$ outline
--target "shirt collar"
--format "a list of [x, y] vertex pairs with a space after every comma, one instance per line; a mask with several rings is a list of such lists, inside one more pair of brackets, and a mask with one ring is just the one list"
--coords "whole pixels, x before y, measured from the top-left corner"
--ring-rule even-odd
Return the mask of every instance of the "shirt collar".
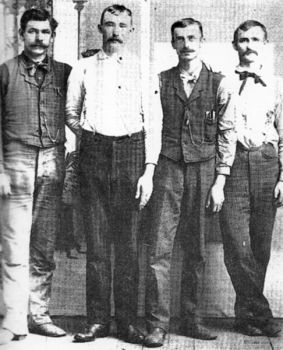
[[244, 72], [248, 72], [256, 74], [266, 85], [268, 81], [268, 79], [267, 74], [265, 72], [262, 65], [255, 69], [250, 69], [247, 67], [242, 66], [238, 65], [237, 65], [235, 69], [235, 72], [241, 73]]
[[121, 64], [122, 64], [125, 59], [126, 54], [124, 52], [118, 55], [117, 53], [111, 56], [107, 55], [102, 48], [101, 48], [97, 54], [98, 61], [99, 60], [114, 60]]
[[182, 80], [186, 80], [196, 82], [199, 77], [200, 73], [202, 69], [202, 63], [200, 60], [198, 64], [195, 68], [195, 69], [189, 72], [186, 71], [181, 69], [179, 65], [178, 68], [180, 73], [180, 76]]
[[[26, 69], [31, 69], [37, 66], [39, 64], [34, 62], [33, 62], [23, 51], [21, 55], [20, 54], [20, 58]], [[50, 63], [51, 63], [49, 58], [47, 54], [45, 57], [40, 63], [43, 63], [46, 67], [47, 72], [51, 71], [50, 70]]]

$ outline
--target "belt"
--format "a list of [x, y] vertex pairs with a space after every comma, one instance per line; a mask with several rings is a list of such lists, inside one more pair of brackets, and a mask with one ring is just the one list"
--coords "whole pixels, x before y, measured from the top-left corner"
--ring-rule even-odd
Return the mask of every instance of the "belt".
[[135, 133], [119, 136], [111, 136], [105, 135], [95, 132], [90, 131], [83, 129], [83, 135], [85, 135], [87, 137], [91, 137], [96, 138], [107, 141], [120, 141], [131, 138], [132, 139], [138, 139], [142, 137], [143, 135], [143, 131], [140, 131]]
[[241, 142], [237, 142], [237, 149], [239, 149], [241, 151], [252, 152], [261, 150], [266, 144], [264, 143], [259, 146], [255, 147], [250, 147], [248, 148], [244, 146]]

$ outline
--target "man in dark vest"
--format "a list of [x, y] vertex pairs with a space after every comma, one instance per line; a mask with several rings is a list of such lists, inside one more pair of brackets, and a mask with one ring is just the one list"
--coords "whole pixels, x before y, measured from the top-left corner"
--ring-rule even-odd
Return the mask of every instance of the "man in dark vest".
[[[64, 153], [65, 131], [64, 119], [66, 84], [71, 67], [66, 64], [55, 61], [47, 55], [47, 51], [55, 35], [56, 22], [45, 9], [29, 9], [21, 16], [20, 35], [24, 43], [24, 51], [18, 56], [2, 64], [0, 68], [0, 166], [1, 230], [3, 250], [2, 263], [3, 295], [6, 311], [0, 332], [0, 344], [23, 338], [27, 333], [27, 318], [28, 300], [30, 309], [30, 332], [56, 337], [65, 335], [64, 331], [52, 323], [48, 309], [50, 298], [52, 277], [55, 266], [53, 257], [55, 246], [59, 210], [64, 174]], [[30, 280], [29, 277], [29, 262], [30, 264]]]
[[[236, 137], [234, 129], [234, 109], [226, 80], [218, 73], [213, 72], [201, 61], [199, 54], [203, 39], [202, 23], [191, 18], [176, 21], [171, 27], [172, 45], [179, 57], [179, 65], [160, 74], [161, 101], [163, 112], [162, 148], [155, 174], [153, 196], [151, 200], [150, 235], [149, 269], [147, 278], [146, 299], [146, 314], [149, 333], [144, 342], [149, 347], [162, 346], [169, 328], [170, 312], [170, 270], [172, 253], [176, 232], [180, 222], [182, 223], [184, 255], [181, 288], [181, 313], [183, 332], [189, 337], [212, 341], [217, 337], [200, 323], [199, 309], [202, 292], [205, 258], [205, 237], [207, 228], [208, 205], [214, 213], [220, 210], [223, 200], [223, 187], [233, 161]], [[214, 183], [213, 192], [209, 191]]]

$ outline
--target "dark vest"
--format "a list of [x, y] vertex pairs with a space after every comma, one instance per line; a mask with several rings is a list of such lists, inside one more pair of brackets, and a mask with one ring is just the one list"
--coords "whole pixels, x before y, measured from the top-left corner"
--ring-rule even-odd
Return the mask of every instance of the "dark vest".
[[169, 70], [160, 73], [161, 91], [161, 100], [163, 112], [163, 120], [162, 145], [161, 154], [176, 161], [182, 160], [187, 163], [190, 162], [196, 162], [208, 160], [216, 155], [216, 142], [218, 111], [217, 96], [217, 91], [223, 75], [211, 71], [203, 64], [202, 70], [193, 90], [189, 98], [187, 98], [184, 90], [183, 85], [178, 68], [174, 67]]
[[43, 84], [39, 86], [34, 77], [29, 75], [21, 56], [10, 60], [5, 63], [9, 73], [9, 82], [2, 106], [3, 126], [3, 139], [4, 143], [15, 140], [31, 145], [41, 147], [51, 147], [65, 142], [65, 110], [67, 81], [71, 68], [69, 65], [55, 61], [50, 58], [50, 69], [46, 74]]

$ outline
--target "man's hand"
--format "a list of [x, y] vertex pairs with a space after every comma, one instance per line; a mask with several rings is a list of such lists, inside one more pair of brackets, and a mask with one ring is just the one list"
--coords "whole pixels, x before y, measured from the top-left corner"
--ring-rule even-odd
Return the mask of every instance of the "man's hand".
[[226, 178], [225, 175], [218, 175], [215, 182], [210, 191], [208, 195], [206, 206], [206, 208], [212, 207], [211, 208], [212, 212], [219, 212], [221, 209], [225, 198], [224, 195], [224, 187]]
[[274, 191], [275, 205], [278, 207], [283, 206], [283, 181], [278, 181], [275, 187]]
[[149, 200], [151, 196], [153, 188], [153, 176], [155, 165], [153, 164], [146, 164], [146, 169], [144, 173], [139, 179], [137, 185], [137, 189], [135, 197], [136, 199], [140, 198], [139, 209], [142, 210], [145, 206]]
[[0, 197], [2, 197], [9, 196], [11, 193], [10, 183], [10, 179], [8, 175], [4, 174], [0, 174]]

